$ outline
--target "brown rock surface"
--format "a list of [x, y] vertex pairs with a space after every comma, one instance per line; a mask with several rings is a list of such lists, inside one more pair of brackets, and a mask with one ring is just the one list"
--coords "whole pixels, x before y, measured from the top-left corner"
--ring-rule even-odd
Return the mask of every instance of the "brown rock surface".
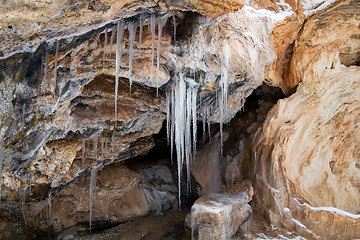
[[359, 5], [357, 1], [341, 1], [331, 6], [327, 9], [311, 16], [305, 23], [295, 42], [289, 70], [289, 78], [295, 85], [301, 82], [295, 94], [288, 98], [280, 101], [270, 112], [256, 142], [256, 171], [255, 195], [258, 203], [273, 223], [295, 229], [310, 238], [332, 239], [336, 236], [346, 239], [359, 238], [360, 208], [359, 197], [360, 197], [358, 160], [360, 135], [358, 122], [359, 114], [360, 71], [358, 67], [358, 39]]

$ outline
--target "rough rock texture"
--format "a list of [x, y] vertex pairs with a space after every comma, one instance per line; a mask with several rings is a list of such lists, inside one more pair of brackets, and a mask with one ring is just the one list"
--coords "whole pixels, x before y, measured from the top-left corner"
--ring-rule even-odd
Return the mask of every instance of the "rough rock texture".
[[274, 223], [301, 231], [310, 238], [333, 239], [334, 235], [346, 239], [359, 238], [360, 210], [359, 199], [360, 195], [359, 144], [359, 111], [360, 71], [358, 66], [357, 39], [360, 6], [357, 1], [346, 1], [310, 18], [305, 24], [295, 46], [290, 68], [294, 81], [302, 81], [295, 94], [288, 98], [280, 101], [270, 112], [255, 144], [257, 181], [256, 192], [257, 199]]
[[191, 229], [192, 234], [191, 235], [197, 239], [228, 239], [234, 235], [240, 225], [241, 225], [251, 217], [252, 210], [249, 204], [248, 206], [249, 199], [247, 193], [242, 192], [236, 195], [218, 194], [212, 194], [206, 195], [198, 199], [191, 208], [191, 212], [187, 218], [187, 224]]

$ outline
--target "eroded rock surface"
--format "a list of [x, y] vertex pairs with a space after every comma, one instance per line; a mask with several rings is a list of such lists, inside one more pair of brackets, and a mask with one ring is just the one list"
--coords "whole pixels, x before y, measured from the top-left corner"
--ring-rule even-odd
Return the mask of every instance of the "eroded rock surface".
[[360, 196], [358, 159], [359, 151], [359, 90], [360, 71], [357, 66], [357, 56], [354, 44], [358, 27], [355, 23], [359, 21], [358, 9], [360, 5], [353, 1], [349, 1], [321, 14], [314, 16], [306, 23], [296, 44], [291, 64], [292, 73], [295, 80], [302, 81], [295, 94], [288, 98], [280, 101], [271, 111], [266, 120], [261, 134], [255, 146], [256, 152], [257, 191], [257, 197], [272, 221], [277, 224], [282, 224], [302, 232], [310, 238], [324, 238], [331, 239], [335, 236], [340, 236], [344, 239], [354, 239], [360, 236], [358, 229], [360, 214], [360, 206], [358, 200]]

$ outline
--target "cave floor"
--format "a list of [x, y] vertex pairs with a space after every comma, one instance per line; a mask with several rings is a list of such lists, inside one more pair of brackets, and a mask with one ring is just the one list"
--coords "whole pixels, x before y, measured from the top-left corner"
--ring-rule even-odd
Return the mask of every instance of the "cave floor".
[[[95, 229], [91, 232], [84, 226], [75, 226], [61, 233], [56, 239], [61, 240], [69, 239], [92, 240], [98, 239], [115, 240], [178, 240], [190, 240], [190, 232], [185, 230], [184, 223], [187, 213], [176, 211], [169, 211], [165, 216], [148, 216], [131, 221], [106, 229]], [[250, 221], [239, 228], [238, 232], [232, 237], [232, 240], [267, 240], [278, 239], [301, 240], [305, 240], [305, 238], [298, 236], [294, 233], [290, 232], [285, 229], [279, 229], [269, 224], [260, 216], [255, 213]]]

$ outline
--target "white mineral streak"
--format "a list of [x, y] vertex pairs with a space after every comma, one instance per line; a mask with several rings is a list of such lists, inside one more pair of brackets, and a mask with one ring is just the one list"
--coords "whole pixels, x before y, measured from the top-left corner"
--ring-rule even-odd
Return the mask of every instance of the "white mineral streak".
[[114, 120], [116, 125], [117, 115], [117, 100], [118, 92], [119, 74], [120, 67], [122, 52], [122, 43], [123, 39], [124, 27], [122, 22], [118, 22], [117, 25], [117, 34], [116, 53], [116, 61], [115, 80], [115, 120]]

